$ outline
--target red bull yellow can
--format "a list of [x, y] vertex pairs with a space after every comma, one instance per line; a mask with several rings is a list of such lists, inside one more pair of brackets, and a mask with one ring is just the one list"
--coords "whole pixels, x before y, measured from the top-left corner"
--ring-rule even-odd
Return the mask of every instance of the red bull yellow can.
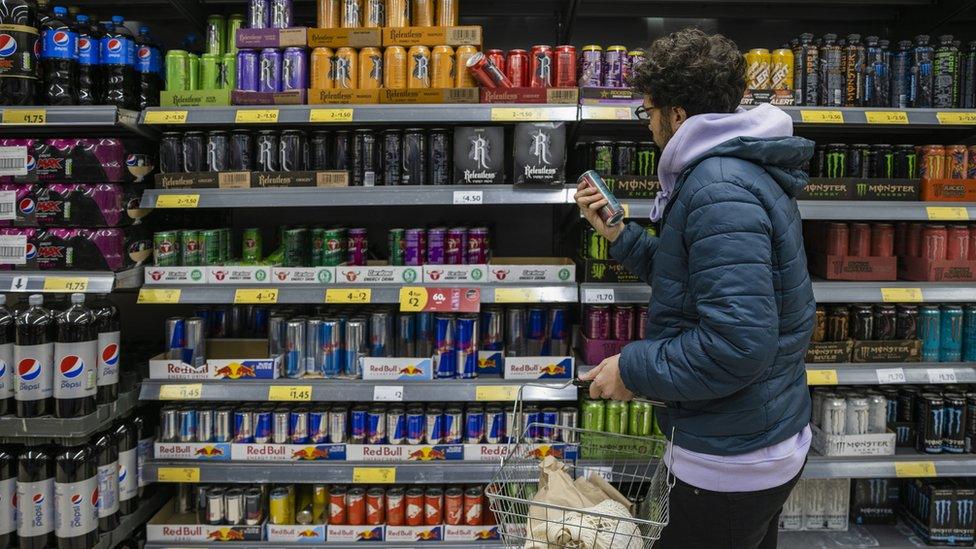
[[436, 88], [450, 88], [454, 87], [455, 79], [455, 61], [454, 50], [450, 46], [444, 45], [434, 47], [431, 53], [431, 87]]
[[407, 51], [401, 46], [387, 46], [384, 53], [383, 82], [385, 89], [407, 89]]
[[383, 85], [383, 56], [379, 48], [373, 47], [361, 48], [359, 55], [359, 88], [364, 89], [380, 89]]
[[313, 89], [333, 89], [335, 85], [332, 66], [334, 56], [334, 52], [331, 48], [321, 47], [316, 47], [312, 52], [310, 65], [311, 71], [310, 87]]
[[425, 46], [414, 46], [410, 48], [407, 57], [408, 64], [407, 79], [407, 89], [425, 89], [431, 87], [430, 62], [430, 50]]

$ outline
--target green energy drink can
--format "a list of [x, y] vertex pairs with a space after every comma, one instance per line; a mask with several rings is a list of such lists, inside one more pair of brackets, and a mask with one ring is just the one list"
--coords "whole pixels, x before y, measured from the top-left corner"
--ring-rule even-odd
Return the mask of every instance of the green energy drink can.
[[228, 54], [236, 55], [237, 51], [236, 40], [236, 34], [237, 30], [243, 27], [245, 18], [243, 14], [235, 13], [229, 15], [227, 23], [225, 53]]
[[609, 141], [595, 141], [592, 146], [592, 168], [598, 172], [602, 176], [608, 176], [612, 175], [613, 169], [613, 142]]
[[226, 51], [226, 23], [222, 15], [210, 15], [207, 19], [205, 48], [207, 54], [222, 55]]
[[221, 54], [211, 53], [203, 53], [200, 59], [200, 74], [199, 89], [210, 90], [220, 88]]
[[606, 410], [604, 401], [600, 400], [585, 400], [582, 405], [582, 411], [581, 428], [586, 430], [604, 432], [605, 420], [605, 414]]
[[630, 402], [629, 411], [629, 425], [628, 434], [634, 436], [650, 436], [653, 432], [653, 408], [651, 404], [647, 402], [634, 400]]
[[640, 142], [638, 145], [638, 151], [636, 155], [636, 175], [644, 177], [651, 177], [657, 175], [657, 167], [659, 156], [659, 150], [653, 142]]
[[242, 241], [242, 259], [246, 262], [257, 262], [261, 260], [262, 256], [262, 242], [260, 229], [256, 228], [248, 228], [243, 230]]
[[283, 266], [288, 267], [298, 267], [307, 266], [309, 262], [308, 253], [308, 231], [304, 228], [293, 228], [285, 230], [283, 247], [284, 255]]
[[823, 176], [831, 178], [842, 178], [847, 176], [847, 169], [848, 145], [840, 143], [827, 144], [825, 149], [824, 168]]
[[663, 436], [663, 432], [658, 419], [658, 414], [659, 412], [657, 408], [654, 408], [653, 419], [653, 436]]
[[215, 229], [210, 230], [204, 230], [200, 231], [200, 236], [199, 240], [201, 252], [201, 259], [204, 265], [208, 266], [221, 265], [220, 231]]
[[345, 262], [347, 245], [345, 229], [330, 229], [325, 231], [325, 247], [323, 255], [323, 262], [321, 266], [340, 266]]
[[405, 229], [399, 228], [394, 228], [389, 230], [388, 236], [389, 252], [389, 264], [393, 266], [403, 266], [405, 263], [404, 255], [405, 243]]
[[619, 434], [626, 434], [629, 428], [628, 411], [628, 403], [619, 401], [606, 401], [606, 407], [605, 432]]
[[178, 231], [161, 231], [154, 233], [154, 264], [157, 266], [166, 267], [179, 266], [180, 261], [179, 244], [180, 235]]
[[584, 248], [586, 257], [595, 260], [606, 260], [610, 259], [609, 250], [610, 242], [591, 227], [588, 227], [584, 232]]
[[219, 229], [220, 233], [221, 257], [223, 261], [227, 262], [233, 259], [232, 246], [231, 237], [232, 239], [232, 233], [230, 227], [227, 227]]
[[218, 79], [218, 87], [221, 89], [234, 89], [236, 80], [236, 68], [237, 64], [236, 59], [236, 53], [227, 53], [222, 56]]
[[180, 242], [181, 258], [183, 266], [197, 266], [201, 265], [200, 232], [196, 230], [187, 230], [185, 229], [180, 232], [181, 237]]
[[200, 59], [196, 54], [190, 53], [188, 55], [188, 72], [189, 90], [200, 90], [200, 84], [199, 77], [200, 71]]
[[319, 266], [323, 266], [326, 241], [326, 229], [317, 227], [312, 229], [310, 233], [311, 262], [311, 266], [315, 267]]
[[187, 51], [183, 50], [170, 50], [166, 53], [165, 60], [166, 80], [165, 85], [167, 91], [183, 91], [190, 90], [189, 67], [189, 55]]

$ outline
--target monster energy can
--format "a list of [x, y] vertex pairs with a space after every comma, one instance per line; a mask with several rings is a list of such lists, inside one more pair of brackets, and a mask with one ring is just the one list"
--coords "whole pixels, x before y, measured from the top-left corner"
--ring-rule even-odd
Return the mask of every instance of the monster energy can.
[[895, 146], [893, 151], [894, 159], [893, 173], [892, 177], [899, 178], [907, 178], [916, 179], [918, 176], [918, 158], [914, 144], [900, 144]]
[[261, 260], [262, 252], [262, 242], [260, 229], [256, 228], [248, 228], [243, 230], [242, 241], [242, 259], [246, 262], [257, 262]]
[[632, 436], [651, 436], [653, 432], [653, 406], [648, 402], [635, 400], [630, 402], [628, 434]]
[[638, 142], [636, 157], [636, 166], [635, 175], [646, 177], [651, 177], [657, 175], [657, 166], [659, 155], [659, 150], [653, 142]]
[[602, 176], [608, 176], [613, 174], [613, 142], [609, 141], [597, 141], [592, 143], [592, 158], [591, 167], [595, 170]]
[[830, 178], [842, 178], [847, 176], [846, 164], [847, 165], [848, 148], [846, 144], [838, 143], [831, 143], [826, 146], [824, 156], [824, 170], [822, 176]]
[[895, 171], [895, 156], [893, 146], [888, 144], [877, 144], [871, 146], [873, 164], [871, 168], [872, 177], [881, 178], [893, 178]]
[[610, 259], [609, 252], [609, 241], [597, 232], [591, 227], [587, 227], [583, 234], [583, 244], [584, 256], [590, 259], [599, 260], [606, 260]]
[[582, 414], [581, 427], [586, 430], [593, 431], [604, 431], [605, 424], [606, 408], [604, 401], [600, 400], [584, 400], [582, 407]]
[[944, 405], [944, 418], [942, 438], [942, 450], [946, 453], [964, 453], [965, 447], [967, 412], [966, 399], [964, 395], [959, 393], [944, 393], [943, 397]]
[[626, 434], [629, 427], [628, 410], [628, 406], [626, 402], [616, 401], [606, 401], [606, 413], [604, 429], [605, 432], [619, 434]]

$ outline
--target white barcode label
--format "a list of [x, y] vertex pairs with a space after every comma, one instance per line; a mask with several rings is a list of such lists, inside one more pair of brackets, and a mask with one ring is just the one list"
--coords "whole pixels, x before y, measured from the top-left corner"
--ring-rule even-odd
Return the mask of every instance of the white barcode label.
[[363, 176], [363, 185], [367, 187], [371, 187], [375, 186], [376, 172], [364, 172]]
[[615, 294], [614, 289], [584, 289], [584, 304], [613, 304], [615, 300]]
[[399, 402], [403, 401], [403, 386], [375, 386], [373, 398], [374, 401], [386, 401]]
[[0, 191], [0, 220], [14, 220], [16, 217], [16, 191]]
[[902, 383], [906, 383], [906, 377], [903, 368], [892, 368], [888, 369], [877, 369], [877, 376], [879, 384]]
[[447, 38], [449, 43], [458, 45], [465, 44], [480, 44], [480, 33], [478, 27], [454, 27], [449, 29]]
[[0, 264], [5, 264], [22, 265], [26, 263], [26, 252], [27, 242], [26, 235], [0, 235]]
[[955, 371], [950, 368], [936, 368], [927, 370], [927, 376], [930, 383], [937, 384], [942, 384], [946, 383], [953, 384], [957, 382]]
[[9, 147], [0, 147], [0, 176], [22, 176], [28, 174], [27, 167], [27, 146], [11, 146]]
[[483, 204], [483, 191], [453, 191], [453, 204], [458, 205], [470, 205]]
[[613, 468], [606, 466], [583, 466], [579, 472], [584, 479], [594, 475], [602, 478], [608, 482], [612, 482], [613, 472]]

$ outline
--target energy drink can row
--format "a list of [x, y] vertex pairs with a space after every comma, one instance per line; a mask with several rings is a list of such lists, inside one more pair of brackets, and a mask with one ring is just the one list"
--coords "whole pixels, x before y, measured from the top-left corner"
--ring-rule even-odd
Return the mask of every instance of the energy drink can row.
[[388, 232], [389, 254], [389, 264], [414, 266], [427, 265], [438, 265], [485, 264], [490, 260], [491, 248], [490, 230], [486, 227], [454, 227], [449, 229], [445, 227], [435, 227], [430, 229], [416, 228], [406, 229], [394, 228]]
[[180, 361], [186, 364], [197, 367], [202, 366], [206, 360], [206, 338], [204, 320], [198, 317], [185, 318], [181, 317], [171, 317], [165, 321], [166, 355], [169, 360]]
[[815, 147], [814, 157], [811, 162], [809, 172], [812, 177], [842, 178], [852, 177], [872, 179], [877, 178], [892, 179], [917, 178], [919, 173], [919, 156], [914, 145], [906, 144], [899, 145], [881, 144], [870, 145], [864, 144], [855, 144], [832, 143]]
[[654, 408], [649, 402], [636, 400], [627, 403], [622, 402], [586, 399], [581, 406], [582, 413], [579, 427], [585, 430], [629, 435], [634, 436], [658, 436], [662, 433], [656, 419]]

